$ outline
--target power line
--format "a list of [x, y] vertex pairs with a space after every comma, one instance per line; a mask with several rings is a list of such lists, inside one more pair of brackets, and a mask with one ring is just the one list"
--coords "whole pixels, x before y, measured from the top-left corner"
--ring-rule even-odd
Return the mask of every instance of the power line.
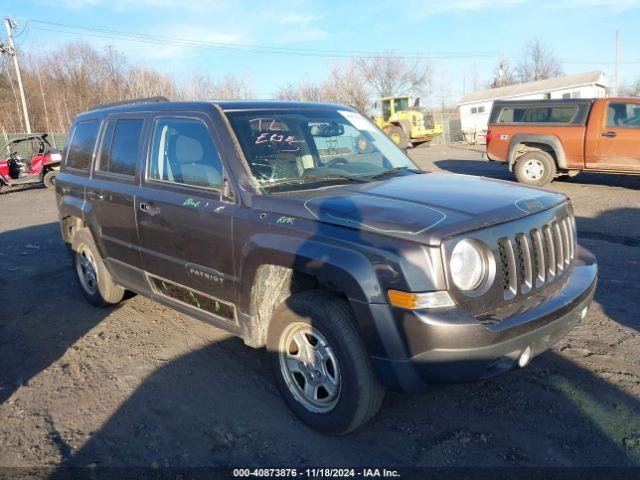
[[500, 53], [496, 51], [440, 52], [397, 52], [347, 51], [333, 50], [307, 49], [289, 47], [261, 46], [228, 42], [216, 42], [146, 34], [79, 25], [74, 25], [35, 19], [28, 19], [29, 21], [43, 26], [33, 26], [34, 29], [62, 33], [80, 35], [87, 35], [102, 38], [157, 44], [236, 52], [240, 51], [248, 53], [319, 57], [332, 58], [382, 58], [390, 56], [399, 56], [406, 59], [454, 59], [477, 58], [492, 58]]

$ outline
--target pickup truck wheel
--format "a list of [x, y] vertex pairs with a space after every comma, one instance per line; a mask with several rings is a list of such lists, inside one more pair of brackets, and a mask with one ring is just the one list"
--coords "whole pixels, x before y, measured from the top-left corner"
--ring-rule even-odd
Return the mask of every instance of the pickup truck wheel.
[[388, 132], [387, 133], [390, 139], [400, 147], [404, 149], [407, 145], [408, 140], [402, 128], [398, 126], [393, 125], [389, 127]]
[[123, 299], [125, 292], [124, 288], [119, 286], [114, 283], [112, 278], [100, 256], [90, 233], [86, 230], [80, 230], [75, 234], [72, 246], [72, 251], [76, 277], [81, 288], [82, 293], [89, 302], [95, 306], [101, 307], [118, 303]]
[[269, 328], [267, 344], [272, 369], [276, 383], [284, 399], [295, 415], [311, 427], [332, 435], [343, 435], [361, 426], [370, 420], [380, 408], [384, 395], [384, 389], [373, 370], [361, 338], [356, 329], [352, 311], [347, 303], [329, 292], [312, 290], [293, 295], [275, 309]]
[[546, 152], [541, 150], [527, 153], [518, 158], [515, 165], [515, 174], [518, 182], [534, 186], [543, 186], [551, 182], [555, 176], [556, 172], [556, 167], [554, 159]]

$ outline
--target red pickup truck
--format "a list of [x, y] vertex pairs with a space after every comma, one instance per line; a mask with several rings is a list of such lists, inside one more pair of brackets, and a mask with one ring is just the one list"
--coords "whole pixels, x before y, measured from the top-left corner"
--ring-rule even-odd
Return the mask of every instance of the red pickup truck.
[[556, 177], [564, 175], [572, 176], [582, 171], [634, 174], [640, 174], [640, 98], [604, 98], [600, 99], [582, 99], [511, 101], [496, 101], [492, 108], [486, 140], [486, 153], [489, 160], [505, 162], [521, 183], [538, 186], [546, 185]]

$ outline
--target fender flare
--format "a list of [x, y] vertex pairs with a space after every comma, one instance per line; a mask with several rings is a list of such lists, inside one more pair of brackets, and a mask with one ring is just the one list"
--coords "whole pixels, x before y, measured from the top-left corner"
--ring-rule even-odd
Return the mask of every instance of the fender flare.
[[[292, 237], [277, 234], [261, 233], [253, 236], [243, 250], [243, 256], [240, 279], [239, 306], [243, 312], [249, 311], [253, 283], [259, 267], [266, 264], [284, 267], [312, 276], [344, 293], [347, 298], [368, 303], [382, 303], [386, 301], [373, 266], [365, 256], [356, 251], [315, 239]], [[364, 283], [357, 279], [365, 279]]]
[[517, 145], [525, 143], [536, 143], [546, 145], [552, 150], [555, 155], [558, 167], [561, 169], [568, 169], [566, 157], [561, 141], [556, 137], [552, 135], [530, 134], [516, 134], [510, 140], [507, 158], [507, 163], [511, 171], [516, 160]]

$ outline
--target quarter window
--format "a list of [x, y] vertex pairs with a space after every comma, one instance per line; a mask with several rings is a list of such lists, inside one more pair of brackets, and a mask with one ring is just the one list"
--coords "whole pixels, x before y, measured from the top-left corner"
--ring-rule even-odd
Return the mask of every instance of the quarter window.
[[640, 103], [623, 103], [613, 102], [609, 104], [607, 111], [606, 126], [612, 128], [640, 128]]
[[502, 110], [497, 123], [543, 123], [566, 124], [571, 122], [577, 113], [577, 107], [544, 107], [522, 108], [513, 108], [507, 107]]
[[99, 162], [98, 170], [118, 174], [131, 176], [135, 176], [135, 169], [139, 151], [143, 123], [143, 119], [120, 119], [115, 121], [109, 122], [106, 129]]
[[89, 169], [96, 140], [98, 128], [98, 120], [81, 121], [76, 125], [69, 145], [66, 162], [67, 167], [85, 170]]
[[222, 182], [222, 165], [208, 128], [202, 121], [195, 119], [162, 118], [157, 121], [154, 128], [152, 152], [148, 170], [148, 179], [175, 183], [199, 187], [216, 188], [220, 187]]

